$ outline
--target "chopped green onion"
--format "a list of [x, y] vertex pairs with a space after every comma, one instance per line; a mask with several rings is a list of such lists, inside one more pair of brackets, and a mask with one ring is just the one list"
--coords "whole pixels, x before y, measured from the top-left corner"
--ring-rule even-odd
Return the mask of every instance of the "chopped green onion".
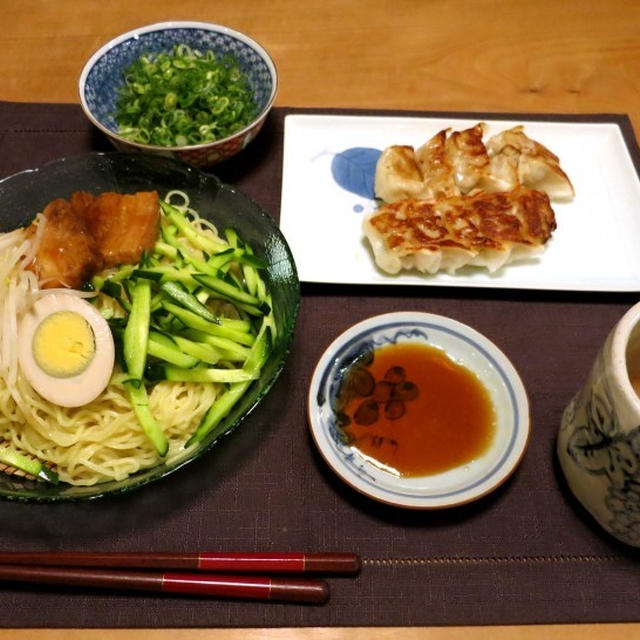
[[227, 137], [251, 123], [257, 114], [257, 109], [248, 77], [240, 68], [237, 60], [231, 55], [218, 56], [212, 51], [201, 52], [184, 44], [178, 44], [171, 51], [141, 56], [124, 70], [124, 84], [118, 91], [114, 116], [121, 136], [137, 142], [169, 147], [204, 143]]

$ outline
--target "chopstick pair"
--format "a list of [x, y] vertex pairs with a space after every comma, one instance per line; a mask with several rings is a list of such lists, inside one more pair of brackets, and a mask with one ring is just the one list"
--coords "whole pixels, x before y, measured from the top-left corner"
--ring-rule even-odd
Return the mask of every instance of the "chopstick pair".
[[360, 570], [360, 560], [355, 554], [345, 553], [203, 553], [191, 554], [167, 553], [27, 552], [0, 552], [0, 580], [19, 582], [162, 592], [231, 598], [322, 604], [329, 598], [329, 587], [325, 580], [315, 578], [259, 575], [248, 574], [319, 574], [354, 575]]

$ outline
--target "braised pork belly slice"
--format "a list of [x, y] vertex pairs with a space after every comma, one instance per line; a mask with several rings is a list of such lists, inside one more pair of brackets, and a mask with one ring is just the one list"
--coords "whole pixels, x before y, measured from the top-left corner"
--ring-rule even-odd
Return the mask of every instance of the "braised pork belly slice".
[[106, 192], [90, 199], [85, 197], [85, 207], [79, 207], [78, 211], [90, 232], [95, 239], [105, 267], [116, 266], [122, 264], [135, 264], [141, 259], [143, 252], [152, 250], [158, 235], [160, 218], [159, 199], [156, 191], [132, 194], [121, 194], [113, 192]]
[[[139, 192], [135, 194], [121, 194], [113, 192], [106, 192], [96, 196], [84, 191], [72, 193], [70, 200], [56, 199], [47, 205], [39, 222], [31, 225], [30, 232], [40, 240], [33, 263], [29, 266], [37, 275], [42, 287], [60, 287], [79, 288], [101, 269], [122, 264], [137, 264], [145, 251], [152, 249], [158, 237], [160, 218], [159, 198], [157, 192]], [[44, 224], [41, 233], [36, 234], [36, 224]]]
[[[43, 216], [38, 221], [43, 227], [38, 235], [40, 239], [36, 255], [29, 268], [35, 273], [42, 288], [66, 287], [71, 288], [78, 288], [103, 266], [101, 255], [95, 240], [89, 231], [83, 219], [76, 214], [68, 201], [63, 199], [56, 199], [48, 204], [43, 211]], [[35, 223], [28, 229], [35, 236], [37, 232]]]

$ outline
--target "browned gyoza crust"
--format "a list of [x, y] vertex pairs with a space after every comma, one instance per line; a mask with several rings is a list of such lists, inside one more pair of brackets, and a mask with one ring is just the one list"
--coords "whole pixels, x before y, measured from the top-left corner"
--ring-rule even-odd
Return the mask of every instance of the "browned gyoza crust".
[[465, 264], [486, 264], [475, 259], [488, 250], [495, 256], [501, 253], [506, 262], [515, 246], [537, 248], [543, 247], [556, 227], [555, 217], [547, 195], [543, 192], [519, 186], [509, 191], [492, 193], [481, 192], [474, 195], [445, 198], [435, 201], [407, 199], [383, 205], [364, 222], [364, 230], [374, 249], [379, 266], [388, 271], [395, 272], [399, 259], [402, 263], [399, 268], [421, 268], [411, 260], [414, 256], [457, 250], [456, 268]]

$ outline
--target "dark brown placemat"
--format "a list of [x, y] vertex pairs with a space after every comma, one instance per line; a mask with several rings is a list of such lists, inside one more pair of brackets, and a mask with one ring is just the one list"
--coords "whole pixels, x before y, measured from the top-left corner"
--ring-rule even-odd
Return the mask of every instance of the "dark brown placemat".
[[[0, 550], [20, 550], [354, 550], [362, 556], [365, 565], [358, 578], [331, 579], [331, 600], [323, 607], [253, 603], [0, 584], [0, 627], [185, 627], [497, 624], [628, 621], [640, 620], [640, 553], [621, 546], [601, 532], [571, 499], [554, 460], [555, 437], [562, 410], [585, 377], [600, 343], [624, 311], [640, 297], [635, 294], [585, 294], [433, 289], [417, 287], [382, 289], [327, 286], [305, 286], [294, 346], [288, 365], [270, 395], [244, 425], [210, 454], [172, 476], [133, 494], [87, 503], [35, 506], [0, 501]], [[482, 500], [460, 508], [434, 512], [409, 512], [382, 506], [354, 493], [330, 472], [316, 452], [308, 434], [305, 413], [306, 390], [314, 365], [326, 345], [347, 326], [373, 314], [401, 310], [418, 310], [443, 314], [474, 326], [507, 353], [523, 378], [531, 400], [532, 438], [521, 467], [505, 485]], [[110, 148], [75, 105], [0, 104], [0, 178], [63, 156]], [[277, 218], [279, 213], [284, 117], [295, 110], [275, 108], [259, 138], [236, 159], [213, 172], [246, 191]], [[635, 156], [637, 150], [628, 119], [618, 116], [565, 117], [569, 120], [605, 119], [619, 123]]]

